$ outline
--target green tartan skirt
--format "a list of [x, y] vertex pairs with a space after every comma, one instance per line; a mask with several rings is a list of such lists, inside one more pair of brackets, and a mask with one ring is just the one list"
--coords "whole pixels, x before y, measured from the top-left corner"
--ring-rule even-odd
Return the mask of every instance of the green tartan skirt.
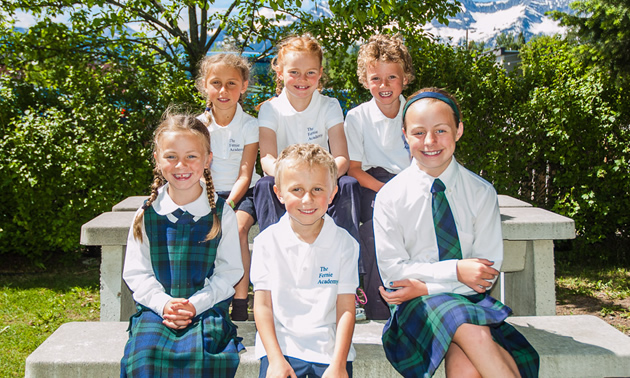
[[383, 331], [382, 340], [386, 356], [395, 369], [402, 375], [409, 378], [431, 377], [444, 358], [457, 328], [465, 323], [488, 326], [495, 341], [509, 352], [514, 359], [522, 377], [537, 377], [539, 368], [539, 356], [529, 342], [512, 326], [504, 321], [511, 314], [511, 309], [493, 298], [485, 294], [466, 296], [450, 293], [421, 296], [395, 307]]
[[237, 327], [229, 319], [228, 310], [231, 297], [196, 317], [190, 326], [182, 330], [174, 330], [162, 324], [162, 318], [154, 312], [144, 307], [130, 318], [129, 337], [121, 364], [121, 377], [234, 377], [239, 363], [239, 351], [243, 349], [236, 331]]

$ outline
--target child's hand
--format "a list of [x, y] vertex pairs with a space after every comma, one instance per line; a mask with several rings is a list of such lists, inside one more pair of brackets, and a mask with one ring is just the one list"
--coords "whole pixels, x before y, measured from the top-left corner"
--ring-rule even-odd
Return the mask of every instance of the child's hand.
[[273, 362], [273, 364], [270, 360], [266, 375], [267, 378], [285, 378], [289, 377], [293, 378], [297, 378], [295, 373], [291, 366], [286, 359], [282, 358], [277, 361]]
[[457, 276], [458, 280], [471, 288], [478, 293], [484, 293], [491, 288], [492, 284], [491, 280], [493, 280], [498, 276], [500, 272], [492, 267], [495, 263], [485, 259], [481, 259], [476, 258], [472, 259], [465, 259], [457, 261]]
[[196, 310], [192, 304], [187, 299], [181, 298], [173, 298], [165, 306], [163, 312], [163, 324], [172, 329], [182, 329], [187, 327], [192, 321], [196, 314]]
[[345, 364], [342, 366], [340, 366], [336, 364], [330, 364], [326, 370], [324, 372], [321, 378], [348, 378], [349, 376], [347, 372]]
[[393, 287], [400, 287], [400, 289], [391, 292], [387, 292], [382, 286], [379, 289], [381, 295], [386, 302], [390, 304], [398, 305], [406, 301], [428, 294], [428, 290], [425, 283], [416, 279], [403, 279], [405, 280], [394, 281], [389, 285]]

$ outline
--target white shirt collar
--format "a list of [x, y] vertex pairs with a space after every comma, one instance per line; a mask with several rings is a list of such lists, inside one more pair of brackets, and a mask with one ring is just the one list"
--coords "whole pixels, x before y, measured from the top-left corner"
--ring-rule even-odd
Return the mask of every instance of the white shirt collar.
[[[211, 209], [207, 199], [206, 185], [203, 181], [199, 181], [202, 188], [202, 194], [194, 201], [182, 206], [176, 204], [169, 195], [167, 189], [169, 184], [167, 184], [158, 189], [158, 194], [157, 198], [152, 205], [157, 214], [164, 216], [170, 214], [179, 208], [191, 214], [196, 218], [202, 217], [210, 213]], [[215, 192], [215, 203], [217, 200], [217, 196]]]
[[296, 114], [305, 113], [314, 108], [318, 111], [317, 109], [320, 96], [322, 96], [319, 90], [315, 90], [312, 95], [311, 100], [307, 108], [300, 112], [296, 111], [295, 109], [288, 99], [286, 91], [286, 87], [284, 87], [281, 93], [278, 97], [278, 99], [281, 103], [284, 108], [292, 110]]
[[[337, 230], [337, 226], [332, 218], [328, 214], [324, 214], [323, 218], [324, 220], [324, 224], [319, 234], [316, 239], [311, 245], [314, 247], [322, 248], [326, 249], [331, 248], [335, 238], [334, 236]], [[278, 222], [283, 230], [289, 230], [288, 237], [286, 241], [287, 246], [301, 245], [308, 244], [299, 239], [291, 227], [289, 214], [285, 213]]]
[[[453, 155], [448, 167], [438, 177], [444, 184], [447, 192], [453, 189], [456, 184], [456, 179], [459, 165]], [[427, 184], [427, 190], [430, 191], [430, 189], [433, 184], [433, 182], [436, 178], [428, 174], [420, 169], [415, 158], [411, 161], [411, 166], [417, 171], [421, 178], [422, 182]]]
[[[376, 122], [384, 120], [391, 120], [390, 118], [385, 116], [378, 106], [374, 97], [369, 101], [369, 114], [371, 119]], [[401, 124], [402, 128], [402, 112], [404, 108], [406, 101], [403, 95], [399, 95], [400, 105], [398, 113], [394, 119], [398, 119], [399, 117]]]
[[244, 113], [240, 104], [241, 103], [236, 103], [237, 107], [234, 116], [228, 125], [224, 126], [218, 125], [215, 120], [211, 115], [205, 114], [207, 113], [201, 114], [205, 117], [207, 126], [210, 131], [227, 129], [230, 128], [234, 128], [234, 126], [242, 123], [241, 118]]

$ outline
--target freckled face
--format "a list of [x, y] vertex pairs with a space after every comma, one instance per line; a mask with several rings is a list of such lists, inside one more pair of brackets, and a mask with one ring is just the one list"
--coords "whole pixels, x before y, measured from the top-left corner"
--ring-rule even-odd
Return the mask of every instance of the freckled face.
[[205, 168], [209, 167], [213, 155], [206, 152], [204, 143], [194, 134], [190, 132], [166, 132], [160, 137], [159, 142], [158, 149], [154, 154], [155, 159], [158, 167], [169, 184], [169, 196], [179, 205], [183, 205], [191, 202], [197, 199], [201, 193], [202, 189], [199, 183]]
[[396, 112], [398, 112], [400, 105], [399, 97], [404, 87], [408, 83], [404, 75], [402, 64], [398, 63], [377, 61], [373, 64], [368, 65], [366, 71], [368, 87], [372, 96], [383, 113], [386, 113], [384, 107], [395, 107]]
[[303, 164], [303, 165], [285, 168], [282, 174], [281, 187], [273, 187], [281, 202], [285, 205], [286, 210], [290, 217], [292, 226], [294, 230], [298, 227], [308, 227], [316, 225], [322, 218], [328, 209], [328, 207], [337, 191], [337, 187], [332, 181], [329, 171], [324, 167], [314, 165], [313, 167]]
[[293, 104], [292, 100], [303, 100], [307, 99], [309, 102], [312, 95], [317, 89], [323, 70], [318, 57], [311, 53], [307, 52], [288, 52], [284, 57], [281, 69], [277, 73], [279, 77], [284, 83], [289, 101]]
[[428, 99], [422, 99], [412, 104], [406, 113], [403, 132], [409, 145], [412, 156], [416, 159], [419, 168], [434, 177], [438, 177], [448, 167], [456, 147], [456, 143], [463, 133], [463, 125], [460, 121], [459, 127], [456, 127], [453, 112], [449, 105], [441, 101], [432, 101]]

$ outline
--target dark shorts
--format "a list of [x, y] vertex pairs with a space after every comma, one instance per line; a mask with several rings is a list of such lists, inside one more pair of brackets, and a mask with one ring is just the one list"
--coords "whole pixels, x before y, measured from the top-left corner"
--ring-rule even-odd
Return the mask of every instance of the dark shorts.
[[[295, 372], [298, 378], [317, 378], [321, 377], [329, 365], [327, 364], [314, 363], [291, 357], [284, 356]], [[260, 358], [261, 363], [260, 367], [259, 378], [265, 378], [269, 364], [267, 356]], [[346, 369], [350, 378], [352, 378], [352, 362], [348, 361], [346, 365]]]
[[[253, 187], [249, 188], [245, 195], [243, 196], [239, 202], [235, 203], [234, 211], [240, 210], [247, 213], [253, 217], [255, 223], [257, 218], [254, 206], [253, 197]], [[226, 200], [229, 197], [230, 191], [221, 191], [216, 194]]]

